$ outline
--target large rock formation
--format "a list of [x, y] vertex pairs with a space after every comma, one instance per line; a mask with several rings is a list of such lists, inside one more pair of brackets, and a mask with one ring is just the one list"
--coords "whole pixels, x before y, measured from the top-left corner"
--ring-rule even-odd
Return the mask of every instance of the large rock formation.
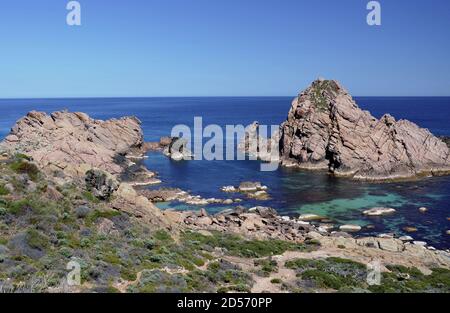
[[5, 151], [12, 154], [21, 153], [28, 155], [46, 172], [53, 174], [60, 172], [69, 177], [83, 177], [87, 170], [94, 168], [101, 169], [114, 175], [122, 173], [123, 167], [118, 160], [124, 160], [124, 155], [142, 147], [143, 143], [143, 135], [140, 125], [140, 121], [134, 117], [129, 117], [104, 121], [92, 119], [84, 113], [55, 112], [49, 115], [45, 113], [32, 111], [18, 121], [9, 134], [0, 145], [0, 151]]
[[423, 175], [433, 175], [450, 173], [449, 148], [442, 140], [434, 136], [426, 129], [422, 129], [412, 122], [405, 120], [396, 121], [393, 117], [387, 114], [378, 120], [368, 112], [360, 109], [346, 90], [336, 80], [319, 80], [315, 81], [293, 101], [287, 120], [280, 127], [281, 134], [280, 147], [282, 164], [286, 166], [296, 166], [308, 169], [325, 169], [337, 176], [346, 176], [366, 180], [385, 180], [410, 178]]
[[[133, 188], [133, 184], [142, 179], [151, 179], [154, 175], [144, 167], [128, 160], [142, 157], [143, 135], [139, 120], [134, 117], [126, 117], [104, 121], [92, 119], [84, 113], [55, 112], [49, 115], [45, 113], [32, 111], [15, 124], [10, 133], [0, 145], [0, 154], [5, 153], [10, 155], [24, 154], [32, 158], [33, 162], [45, 173], [50, 181], [63, 186], [68, 182], [76, 182], [77, 186], [90, 191], [92, 195], [101, 200], [112, 200], [111, 204], [114, 209], [125, 212], [158, 227], [170, 227], [158, 208], [151, 203], [148, 199], [138, 194]], [[132, 181], [128, 183], [124, 182], [124, 176], [129, 176]]]

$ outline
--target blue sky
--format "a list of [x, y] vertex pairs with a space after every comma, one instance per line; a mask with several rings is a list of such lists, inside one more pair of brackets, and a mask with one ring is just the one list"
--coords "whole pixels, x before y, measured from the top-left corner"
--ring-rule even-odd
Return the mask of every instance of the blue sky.
[[370, 28], [366, 22], [366, 0], [157, 0], [79, 0], [82, 7], [82, 27], [70, 27], [66, 25], [66, 0], [0, 0], [0, 98], [135, 96], [195, 96], [294, 95], [319, 76], [339, 80], [356, 96], [450, 96], [450, 0], [380, 0], [382, 7], [382, 26]]

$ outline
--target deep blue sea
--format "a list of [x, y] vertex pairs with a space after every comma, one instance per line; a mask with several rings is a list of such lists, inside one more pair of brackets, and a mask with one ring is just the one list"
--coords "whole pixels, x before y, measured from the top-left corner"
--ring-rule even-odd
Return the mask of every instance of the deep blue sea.
[[[450, 181], [450, 177], [431, 178], [413, 182], [382, 184], [372, 184], [332, 178], [322, 173], [283, 169], [272, 172], [261, 172], [259, 161], [201, 161], [173, 162], [159, 153], [151, 153], [145, 162], [149, 169], [158, 172], [164, 186], [178, 187], [204, 197], [227, 198], [219, 189], [225, 185], [236, 185], [245, 180], [259, 181], [268, 186], [272, 199], [267, 201], [244, 201], [243, 205], [249, 207], [256, 205], [270, 206], [277, 209], [281, 214], [294, 215], [301, 213], [315, 213], [332, 218], [338, 223], [354, 223], [362, 225], [374, 225], [374, 229], [360, 234], [375, 234], [394, 231], [398, 235], [407, 234], [401, 229], [406, 226], [414, 226], [419, 230], [411, 235], [418, 240], [424, 240], [437, 248], [450, 248], [450, 236], [445, 233], [450, 227]], [[217, 124], [223, 126], [230, 124], [240, 124], [247, 125], [256, 120], [266, 125], [279, 124], [285, 120], [293, 97], [220, 97], [214, 98], [125, 98], [0, 100], [0, 139], [5, 136], [14, 122], [29, 111], [36, 110], [49, 112], [65, 109], [85, 112], [98, 120], [135, 114], [142, 122], [146, 141], [153, 141], [170, 134], [172, 127], [177, 124], [193, 125], [194, 116], [202, 116], [204, 124]], [[431, 130], [436, 135], [450, 135], [450, 98], [415, 98], [361, 97], [355, 99], [360, 106], [378, 117], [385, 113], [389, 113], [398, 119], [405, 118]], [[397, 211], [396, 215], [380, 218], [367, 218], [362, 216], [362, 211], [376, 206], [395, 207]], [[161, 206], [187, 209], [185, 205], [170, 203]], [[424, 214], [417, 209], [424, 205], [430, 210]], [[210, 206], [207, 210], [216, 211], [224, 208], [219, 206]]]

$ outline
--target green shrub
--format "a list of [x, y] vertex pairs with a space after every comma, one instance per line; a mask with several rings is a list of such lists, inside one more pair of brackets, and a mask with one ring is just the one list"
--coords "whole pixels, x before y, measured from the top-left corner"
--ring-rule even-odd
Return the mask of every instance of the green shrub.
[[14, 215], [19, 215], [24, 214], [27, 209], [32, 209], [32, 201], [30, 201], [31, 200], [26, 198], [11, 202], [8, 205], [8, 212]]
[[304, 280], [308, 280], [314, 282], [317, 287], [324, 288], [329, 288], [337, 290], [345, 289], [356, 287], [364, 287], [367, 273], [366, 266], [363, 264], [346, 259], [332, 257], [325, 259], [299, 259], [291, 260], [285, 263], [286, 267], [297, 271], [297, 276]]
[[172, 242], [173, 240], [171, 236], [167, 231], [163, 230], [158, 230], [153, 234], [153, 238], [159, 241], [166, 242]]
[[85, 199], [92, 203], [96, 204], [100, 203], [100, 200], [91, 193], [93, 192], [88, 191], [84, 191], [82, 194], [82, 195], [84, 198]]
[[22, 153], [18, 153], [14, 155], [14, 158], [19, 161], [23, 160], [30, 161], [32, 160], [31, 157], [28, 156]]
[[278, 272], [278, 263], [270, 258], [266, 258], [268, 259], [263, 259], [255, 260], [253, 265], [261, 267], [259, 274], [261, 274], [262, 275], [260, 276], [269, 277], [271, 273], [276, 272]]
[[121, 271], [121, 278], [124, 280], [129, 281], [133, 281], [137, 280], [137, 273], [131, 269], [127, 267], [123, 267]]
[[9, 194], [9, 190], [7, 190], [3, 184], [0, 184], [0, 196], [4, 196]]
[[182, 237], [183, 243], [193, 249], [200, 249], [207, 250], [208, 248], [213, 248], [218, 247], [226, 249], [228, 254], [238, 256], [250, 258], [258, 258], [281, 254], [287, 251], [308, 251], [310, 247], [303, 244], [298, 244], [291, 242], [279, 240], [246, 240], [239, 236], [221, 233], [217, 232], [213, 232], [213, 236], [205, 236], [196, 232], [185, 232]]
[[15, 172], [21, 174], [27, 174], [32, 181], [37, 181], [39, 174], [40, 173], [38, 168], [35, 164], [31, 163], [28, 161], [21, 160], [17, 160], [10, 164], [10, 168]]
[[46, 250], [49, 246], [49, 239], [44, 235], [38, 231], [34, 229], [29, 229], [27, 232], [26, 236], [26, 240], [29, 246], [35, 249], [41, 250], [42, 251]]
[[89, 225], [96, 222], [99, 218], [103, 218], [110, 219], [121, 214], [119, 211], [114, 210], [110, 210], [102, 211], [96, 210], [92, 212], [86, 217], [86, 223]]

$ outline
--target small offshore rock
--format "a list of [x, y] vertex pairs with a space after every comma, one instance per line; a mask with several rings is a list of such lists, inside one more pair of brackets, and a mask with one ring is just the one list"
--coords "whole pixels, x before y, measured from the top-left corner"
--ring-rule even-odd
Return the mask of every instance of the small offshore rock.
[[235, 187], [233, 186], [225, 186], [220, 189], [224, 192], [235, 192], [237, 191]]
[[419, 210], [421, 213], [425, 213], [429, 210], [425, 207], [421, 207], [420, 209], [419, 207]]
[[418, 231], [418, 229], [414, 227], [406, 226], [408, 227], [404, 227], [403, 230], [408, 233], [413, 233]]
[[320, 216], [315, 214], [303, 214], [298, 217], [298, 219], [301, 221], [319, 221], [323, 219], [324, 218]]
[[231, 199], [227, 199], [223, 201], [223, 204], [228, 205], [233, 204], [233, 200]]
[[259, 190], [261, 190], [262, 186], [260, 182], [242, 182], [239, 186], [239, 190], [242, 192], [255, 192]]
[[392, 208], [373, 208], [363, 212], [364, 215], [371, 216], [377, 216], [388, 215], [392, 214], [396, 212], [396, 210]]

